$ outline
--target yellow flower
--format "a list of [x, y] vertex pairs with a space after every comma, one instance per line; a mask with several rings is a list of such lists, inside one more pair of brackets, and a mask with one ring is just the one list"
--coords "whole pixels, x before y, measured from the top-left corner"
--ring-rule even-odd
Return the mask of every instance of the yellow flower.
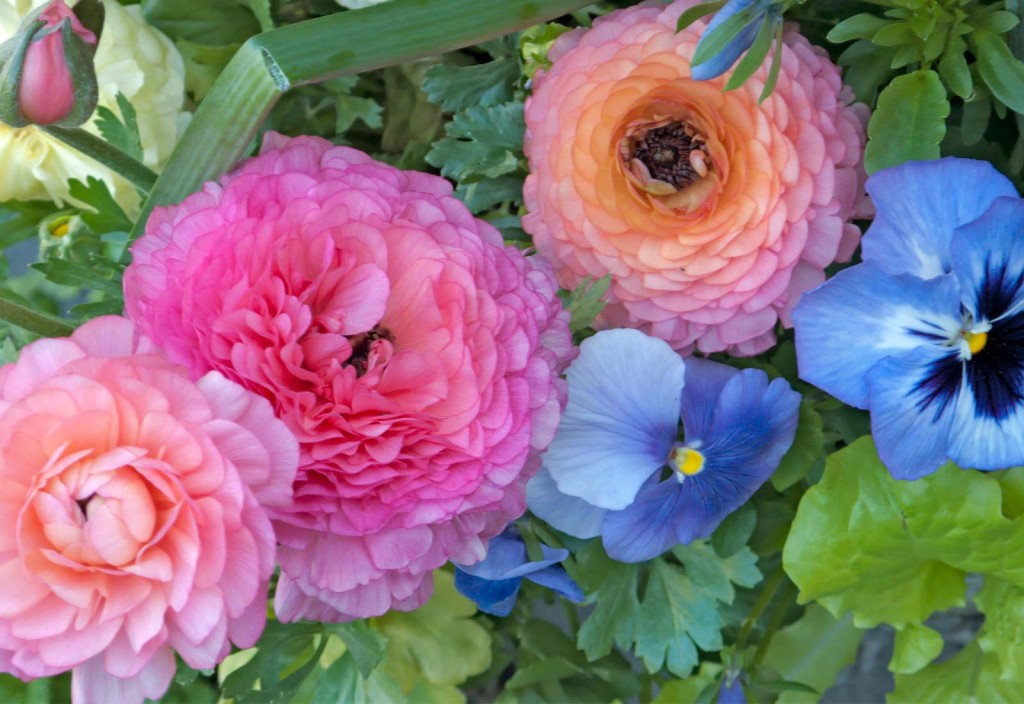
[[[117, 113], [116, 96], [120, 92], [128, 98], [136, 110], [146, 165], [157, 170], [170, 155], [188, 115], [182, 112], [184, 97], [184, 68], [182, 59], [170, 40], [143, 20], [138, 6], [124, 7], [114, 0], [104, 0], [106, 20], [95, 58], [100, 103]], [[129, 211], [137, 207], [139, 200], [137, 193], [127, 181], [36, 127], [12, 128], [0, 122], [0, 201], [40, 199], [74, 203], [68, 192], [68, 178], [83, 180], [90, 175], [105, 181], [119, 203]], [[0, 0], [0, 43], [13, 35], [21, 19], [46, 0]], [[96, 134], [95, 116], [83, 128]]]

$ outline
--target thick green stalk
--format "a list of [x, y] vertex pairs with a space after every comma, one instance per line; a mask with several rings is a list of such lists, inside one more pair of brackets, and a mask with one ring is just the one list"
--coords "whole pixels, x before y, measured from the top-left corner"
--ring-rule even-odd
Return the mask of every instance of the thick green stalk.
[[157, 174], [143, 164], [104, 140], [80, 128], [72, 128], [53, 126], [45, 126], [41, 129], [72, 147], [85, 154], [125, 178], [144, 193], [150, 192], [157, 178]]
[[69, 336], [74, 330], [74, 325], [55, 317], [34, 310], [23, 302], [20, 298], [3, 290], [0, 290], [0, 319], [31, 332], [44, 337], [62, 337]]
[[234, 165], [245, 154], [265, 116], [283, 93], [292, 87], [383, 67], [472, 45], [559, 16], [590, 4], [591, 0], [396, 0], [356, 11], [348, 11], [279, 28], [249, 39], [230, 62], [198, 109], [144, 205], [132, 238], [139, 236], [152, 207], [180, 202], [207, 180], [214, 179]]

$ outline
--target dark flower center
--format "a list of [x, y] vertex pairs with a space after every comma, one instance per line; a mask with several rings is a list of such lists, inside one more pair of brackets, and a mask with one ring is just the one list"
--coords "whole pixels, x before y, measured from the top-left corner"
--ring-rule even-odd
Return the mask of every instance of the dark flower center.
[[347, 363], [356, 369], [357, 376], [361, 377], [366, 372], [368, 360], [374, 341], [383, 340], [393, 343], [395, 339], [389, 330], [378, 325], [369, 331], [355, 335], [349, 338], [352, 349], [352, 353]]
[[702, 177], [693, 167], [690, 157], [691, 152], [700, 147], [699, 143], [686, 133], [684, 125], [678, 121], [646, 131], [633, 145], [633, 157], [645, 165], [654, 179], [668, 183], [680, 190]]

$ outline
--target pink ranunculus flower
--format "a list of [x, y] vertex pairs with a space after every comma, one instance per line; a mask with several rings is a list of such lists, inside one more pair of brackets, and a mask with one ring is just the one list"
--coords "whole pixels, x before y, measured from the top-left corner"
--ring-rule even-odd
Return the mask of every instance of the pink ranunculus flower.
[[293, 507], [275, 512], [282, 574], [274, 600], [279, 619], [337, 620], [416, 608], [430, 595], [430, 572], [450, 559], [469, 564], [484, 558], [486, 540], [525, 510], [524, 487], [555, 430], [566, 392], [558, 374], [574, 351], [549, 264], [504, 246], [497, 230], [471, 216], [441, 177], [395, 169], [355, 150], [312, 137], [288, 138], [270, 133], [260, 155], [176, 206], [156, 210], [133, 250], [134, 260], [124, 278], [129, 316], [196, 376], [213, 369], [269, 398], [300, 441], [301, 457]]
[[774, 345], [776, 324], [791, 326], [790, 312], [803, 292], [824, 281], [824, 267], [853, 255], [860, 233], [849, 221], [865, 199], [861, 163], [867, 107], [851, 104], [854, 97], [825, 53], [791, 29], [785, 33], [778, 81], [771, 96], [759, 103], [770, 65], [768, 59], [740, 89], [722, 92], [731, 72], [710, 80], [691, 79], [691, 60], [705, 25], [704, 20], [677, 34], [677, 19], [697, 0], [677, 0], [671, 4], [648, 3], [614, 12], [596, 21], [590, 30], [578, 29], [560, 36], [550, 51], [551, 69], [534, 77], [534, 92], [526, 106], [526, 150], [531, 170], [523, 193], [528, 212], [522, 221], [541, 253], [553, 261], [562, 286], [572, 288], [586, 276], [612, 275], [608, 304], [596, 323], [600, 328], [635, 327], [669, 342], [677, 350], [752, 355]]
[[69, 338], [40, 340], [23, 348], [17, 362], [0, 368], [0, 669], [27, 680], [71, 670], [75, 703], [140, 702], [161, 697], [175, 672], [174, 650], [193, 668], [212, 668], [229, 653], [231, 643], [247, 648], [255, 643], [265, 624], [269, 579], [273, 571], [275, 542], [271, 523], [262, 505], [287, 505], [299, 453], [295, 439], [264, 400], [213, 372], [193, 384], [185, 368], [171, 363], [123, 317], [102, 317], [84, 324]]

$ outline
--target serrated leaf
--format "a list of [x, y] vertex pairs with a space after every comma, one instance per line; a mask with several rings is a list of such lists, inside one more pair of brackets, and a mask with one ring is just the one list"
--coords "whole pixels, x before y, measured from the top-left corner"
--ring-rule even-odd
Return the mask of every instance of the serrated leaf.
[[965, 577], [968, 572], [990, 573], [1024, 586], [1024, 519], [1007, 519], [1002, 512], [1002, 486], [997, 476], [962, 470], [948, 463], [933, 474], [914, 481], [895, 481], [880, 461], [870, 438], [862, 438], [828, 458], [823, 479], [803, 496], [782, 555], [786, 572], [800, 589], [800, 602], [816, 600], [838, 617], [852, 610], [856, 626], [869, 627], [885, 622], [900, 628], [924, 622], [931, 613], [964, 603]]
[[611, 283], [611, 274], [607, 274], [599, 279], [594, 279], [589, 276], [585, 277], [563, 301], [563, 307], [570, 312], [570, 330], [576, 333], [590, 326], [603, 309], [606, 303], [603, 299]]
[[926, 626], [919, 624], [910, 624], [905, 628], [896, 632], [894, 644], [894, 651], [889, 664], [889, 670], [895, 673], [910, 674], [921, 670], [934, 660], [941, 653], [943, 646], [943, 640], [941, 634]]
[[461, 181], [454, 194], [475, 214], [485, 211], [501, 203], [511, 201], [517, 202], [522, 200], [523, 177], [518, 176], [500, 176], [500, 177], [478, 181]]
[[402, 685], [403, 690], [409, 691], [420, 677], [436, 685], [459, 685], [471, 676], [486, 670], [491, 660], [491, 638], [488, 632], [470, 618], [476, 613], [476, 605], [456, 591], [452, 574], [439, 571], [434, 574], [435, 586], [434, 595], [425, 605], [412, 612], [392, 612], [373, 620], [372, 626], [387, 638], [386, 657], [382, 669]]
[[345, 653], [342, 657], [331, 664], [317, 680], [310, 700], [317, 704], [330, 704], [341, 702], [348, 704], [404, 704], [408, 701], [397, 682], [387, 676], [378, 670], [373, 672], [367, 679], [363, 677], [351, 653]]
[[891, 23], [887, 20], [868, 13], [860, 13], [844, 20], [835, 26], [826, 36], [827, 40], [835, 44], [844, 43], [856, 39], [870, 39], [880, 30]]
[[908, 675], [897, 674], [895, 678], [896, 687], [887, 697], [888, 704], [948, 704], [952, 702], [972, 702], [987, 703], [1020, 701], [1020, 696], [1024, 689], [1024, 679], [1000, 679], [1000, 664], [995, 655], [984, 653], [975, 642], [964, 647], [955, 657], [941, 663], [932, 665], [916, 673]]
[[945, 134], [945, 121], [950, 111], [949, 100], [937, 74], [930, 70], [921, 70], [895, 78], [879, 95], [877, 108], [871, 116], [868, 127], [869, 140], [865, 152], [865, 167], [869, 174], [907, 161], [935, 159], [939, 157], [939, 144]]
[[46, 261], [32, 264], [33, 268], [43, 273], [47, 280], [60, 285], [82, 288], [89, 288], [120, 296], [122, 288], [120, 280], [115, 280], [101, 272], [98, 267], [92, 267], [73, 261], [58, 259], [51, 259]]
[[125, 96], [119, 92], [116, 97], [116, 101], [120, 117], [107, 107], [101, 106], [97, 108], [96, 126], [103, 138], [112, 145], [140, 162], [143, 157], [141, 138], [137, 122], [135, 109]]
[[588, 548], [577, 555], [577, 563], [581, 573], [580, 580], [585, 592], [595, 598], [593, 610], [582, 625], [577, 634], [577, 644], [591, 660], [607, 655], [615, 643], [627, 649], [632, 641], [635, 627], [634, 621], [641, 605], [636, 593], [638, 585], [638, 565], [615, 562], [607, 557], [598, 541], [594, 541]]
[[779, 491], [784, 491], [805, 477], [822, 459], [825, 440], [822, 419], [809, 401], [803, 400], [800, 406], [798, 426], [793, 443], [783, 458], [771, 478], [772, 485]]
[[522, 103], [507, 103], [502, 105], [473, 107], [456, 114], [446, 127], [447, 137], [436, 142], [426, 157], [427, 162], [441, 170], [442, 175], [457, 180], [469, 179], [492, 178], [512, 173], [520, 168], [519, 154], [525, 130]]
[[994, 97], [1004, 105], [1019, 113], [1024, 113], [1024, 64], [1013, 56], [1008, 47], [1004, 38], [982, 29], [977, 29], [968, 36], [969, 45], [975, 55], [979, 75], [991, 91]]
[[[832, 686], [841, 671], [856, 660], [858, 648], [864, 632], [854, 626], [850, 616], [837, 620], [826, 609], [812, 604], [800, 619], [776, 633], [762, 661], [764, 665], [776, 671], [784, 681], [797, 682], [810, 687], [820, 693]], [[819, 700], [820, 696], [794, 692], [784, 694], [778, 698], [777, 704], [810, 704]]]
[[86, 184], [74, 178], [69, 180], [69, 192], [71, 197], [91, 208], [93, 212], [83, 211], [81, 215], [82, 220], [94, 233], [99, 234], [118, 231], [125, 232], [133, 228], [133, 223], [113, 197], [106, 183], [92, 176], [87, 176]]
[[381, 661], [385, 651], [386, 640], [375, 630], [371, 628], [366, 621], [354, 621], [346, 623], [324, 625], [326, 631], [339, 637], [344, 643], [348, 651], [351, 655], [362, 677], [366, 678], [370, 675]]
[[684, 702], [697, 702], [705, 689], [716, 686], [720, 679], [723, 667], [719, 664], [707, 661], [703, 661], [698, 672], [683, 680], [671, 680], [664, 685], [659, 692], [658, 696], [654, 699], [653, 704], [680, 704]]
[[486, 63], [467, 66], [452, 66], [439, 64], [426, 69], [422, 86], [431, 102], [438, 104], [445, 110], [453, 112], [462, 110], [475, 106], [489, 106], [508, 102], [513, 98], [515, 86], [519, 78], [520, 72], [518, 61], [508, 58], [503, 58]]
[[532, 78], [538, 69], [548, 69], [552, 63], [548, 60], [548, 54], [555, 40], [571, 28], [557, 23], [546, 23], [528, 28], [521, 32], [519, 40], [520, 53], [523, 61], [523, 74], [528, 78]]

